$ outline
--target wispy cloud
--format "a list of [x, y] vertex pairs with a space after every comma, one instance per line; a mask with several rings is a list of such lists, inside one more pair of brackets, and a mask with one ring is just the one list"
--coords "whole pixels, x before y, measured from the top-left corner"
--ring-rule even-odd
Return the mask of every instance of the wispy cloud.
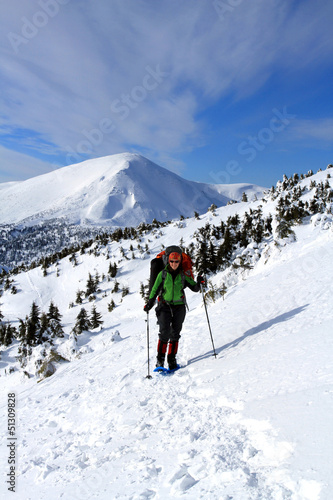
[[[205, 143], [205, 123], [202, 116], [206, 108], [213, 105], [221, 98], [243, 99], [255, 93], [278, 72], [307, 68], [308, 64], [321, 66], [333, 57], [333, 42], [330, 33], [333, 7], [330, 2], [314, 3], [310, 1], [241, 2], [221, 19], [212, 1], [170, 1], [157, 3], [151, 0], [83, 1], [24, 2], [13, 0], [2, 7], [0, 26], [6, 44], [0, 53], [1, 80], [0, 84], [1, 108], [0, 125], [11, 129], [12, 137], [35, 149], [43, 143], [49, 145], [49, 150], [74, 160], [74, 153], [81, 159], [86, 155], [102, 155], [137, 148], [169, 158], [178, 153], [191, 150]], [[147, 68], [161, 74], [159, 79], [147, 78]], [[26, 137], [19, 134], [24, 128]]]
[[318, 147], [332, 147], [333, 141], [333, 118], [321, 118], [319, 119], [305, 119], [297, 120], [292, 124], [290, 133], [291, 133], [290, 139], [302, 141], [306, 147], [313, 147], [315, 143]]
[[44, 174], [58, 167], [52, 164], [32, 157], [32, 156], [9, 149], [5, 148], [0, 145], [1, 171], [1, 182], [20, 181], [35, 176]]

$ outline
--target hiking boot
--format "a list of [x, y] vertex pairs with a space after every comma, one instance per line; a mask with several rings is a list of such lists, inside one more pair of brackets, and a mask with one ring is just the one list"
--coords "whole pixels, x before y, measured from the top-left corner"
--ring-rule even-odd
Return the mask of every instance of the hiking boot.
[[164, 367], [165, 357], [161, 356], [157, 356], [156, 365], [156, 367]]
[[160, 340], [158, 341], [157, 354], [157, 360], [156, 367], [164, 367], [164, 364], [167, 347], [167, 342], [164, 342]]
[[169, 354], [168, 358], [168, 362], [169, 370], [174, 370], [178, 368], [178, 363], [177, 365], [176, 357], [174, 356], [170, 356]]
[[178, 351], [178, 340], [174, 340], [169, 343], [169, 346], [167, 358], [170, 371], [171, 370], [175, 370], [178, 366], [176, 359], [176, 355]]

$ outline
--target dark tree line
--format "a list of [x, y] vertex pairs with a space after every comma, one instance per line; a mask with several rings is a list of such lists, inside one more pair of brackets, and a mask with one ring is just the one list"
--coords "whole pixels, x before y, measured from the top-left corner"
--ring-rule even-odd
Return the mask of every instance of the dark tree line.
[[251, 209], [245, 213], [242, 221], [238, 214], [229, 217], [226, 222], [223, 221], [217, 226], [208, 223], [194, 234], [197, 244], [194, 253], [191, 254], [199, 273], [214, 273], [220, 270], [224, 270], [231, 264], [234, 251], [240, 248], [246, 248], [250, 242], [261, 243], [265, 237], [271, 236], [272, 232], [272, 216], [263, 217], [262, 210], [260, 207], [256, 210]]
[[[199, 229], [194, 235], [197, 242], [195, 248], [191, 248], [191, 255], [200, 273], [213, 273], [222, 270], [231, 265], [235, 249], [245, 248], [252, 242], [259, 244], [265, 239], [273, 235], [272, 225], [273, 221], [272, 214], [264, 218], [261, 206], [256, 209], [250, 209], [244, 215], [242, 219], [236, 214], [228, 218], [226, 222], [222, 221], [218, 226], [209, 224]], [[301, 224], [306, 217], [319, 213], [332, 212], [333, 191], [329, 181], [330, 176], [328, 172], [326, 182], [318, 182], [312, 181], [308, 187], [300, 185], [300, 180], [314, 176], [311, 169], [306, 175], [295, 174], [291, 177], [284, 176], [282, 181], [278, 182], [276, 188], [272, 188], [267, 194], [270, 199], [277, 200], [275, 215], [276, 225], [276, 236], [281, 239], [295, 234], [291, 227], [297, 224]], [[307, 202], [300, 199], [306, 191], [312, 191], [312, 197]], [[243, 196], [243, 201], [246, 201], [246, 196]], [[264, 197], [263, 203], [268, 201]], [[330, 164], [327, 168], [333, 168]]]
[[45, 342], [53, 343], [53, 339], [57, 337], [64, 338], [64, 334], [61, 322], [62, 317], [57, 307], [51, 302], [47, 313], [41, 312], [40, 309], [34, 301], [33, 301], [29, 315], [27, 315], [25, 319], [19, 319], [19, 325], [18, 330], [8, 322], [7, 323], [3, 322], [3, 317], [0, 312], [0, 344], [8, 347], [15, 339], [19, 341], [21, 348], [33, 347], [41, 344]]
[[64, 334], [61, 322], [62, 315], [60, 313], [58, 307], [51, 302], [47, 313], [41, 312], [37, 304], [33, 302], [31, 307], [30, 314], [24, 319], [19, 319], [18, 339], [22, 345], [31, 346], [39, 345], [45, 342], [49, 342], [52, 343], [52, 339], [58, 337], [63, 338]]

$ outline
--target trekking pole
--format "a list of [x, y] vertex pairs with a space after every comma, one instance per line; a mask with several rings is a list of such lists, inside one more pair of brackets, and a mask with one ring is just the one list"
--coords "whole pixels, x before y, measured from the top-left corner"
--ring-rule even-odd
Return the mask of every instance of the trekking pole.
[[147, 320], [146, 318], [147, 326], [147, 353], [148, 369], [148, 373], [146, 377], [147, 379], [151, 379], [152, 377], [150, 374], [150, 364], [149, 347], [149, 310], [147, 313]]
[[212, 333], [209, 319], [208, 314], [206, 303], [203, 290], [203, 286], [204, 285], [200, 284], [200, 288], [202, 293], [203, 301], [205, 309], [208, 325], [213, 348], [215, 359], [217, 356], [215, 349]]

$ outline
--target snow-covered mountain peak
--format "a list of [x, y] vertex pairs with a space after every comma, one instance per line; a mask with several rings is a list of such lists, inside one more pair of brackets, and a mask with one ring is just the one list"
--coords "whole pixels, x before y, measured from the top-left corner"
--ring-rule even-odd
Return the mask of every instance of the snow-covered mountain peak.
[[250, 195], [262, 193], [263, 189], [257, 186], [246, 184], [239, 186], [206, 184], [186, 180], [138, 154], [123, 153], [90, 160], [61, 168], [49, 173], [20, 182], [1, 184], [0, 188], [2, 203], [0, 214], [0, 224], [19, 223], [23, 221], [34, 223], [64, 217], [69, 223], [117, 226], [137, 226], [141, 221], [150, 222], [155, 218], [162, 221], [182, 216], [193, 216], [194, 210], [203, 213], [214, 203], [218, 206], [224, 206], [235, 195], [235, 199], [239, 199], [240, 189]]

